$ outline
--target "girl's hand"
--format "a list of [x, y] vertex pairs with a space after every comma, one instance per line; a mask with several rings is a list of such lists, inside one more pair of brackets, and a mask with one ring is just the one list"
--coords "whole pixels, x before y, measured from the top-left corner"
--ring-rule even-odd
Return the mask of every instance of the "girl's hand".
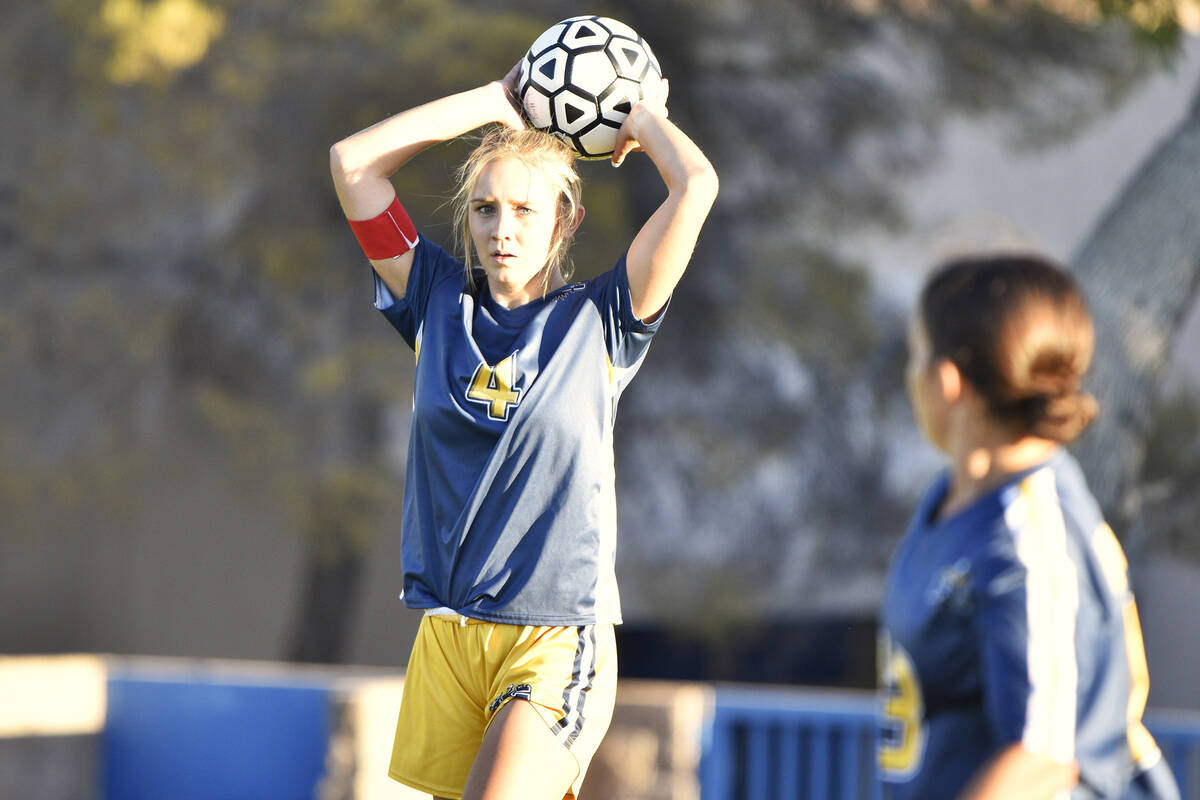
[[667, 118], [668, 114], [666, 103], [669, 90], [668, 80], [664, 79], [659, 84], [659, 89], [652, 95], [648, 96], [635, 104], [619, 129], [611, 158], [612, 166], [620, 166], [628, 152], [643, 151], [638, 132], [647, 115]]
[[517, 91], [517, 83], [519, 78], [521, 61], [518, 61], [509, 71], [504, 78], [493, 83], [503, 95], [506, 107], [498, 116], [496, 121], [511, 128], [522, 129], [529, 127], [522, 113]]

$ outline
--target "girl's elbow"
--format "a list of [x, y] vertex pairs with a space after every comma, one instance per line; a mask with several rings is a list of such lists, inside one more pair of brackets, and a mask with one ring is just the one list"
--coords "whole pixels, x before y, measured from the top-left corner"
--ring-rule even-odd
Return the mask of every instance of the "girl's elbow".
[[343, 142], [339, 141], [331, 146], [329, 152], [329, 160], [331, 173], [336, 177], [343, 177], [347, 174], [345, 156]]
[[341, 140], [330, 147], [330, 170], [335, 179], [344, 184], [351, 184], [356, 182], [364, 172], [354, 164], [347, 147], [346, 140]]
[[687, 172], [686, 186], [688, 190], [709, 195], [715, 199], [719, 189], [719, 178], [712, 164], [706, 159], [702, 159], [697, 163], [691, 165]]
[[715, 200], [719, 192], [719, 177], [716, 171], [711, 164], [708, 164], [702, 180], [706, 190], [710, 193], [711, 199]]
[[710, 163], [706, 162], [689, 172], [687, 183], [687, 192], [705, 200], [710, 206], [715, 200], [719, 191], [719, 178], [715, 170]]

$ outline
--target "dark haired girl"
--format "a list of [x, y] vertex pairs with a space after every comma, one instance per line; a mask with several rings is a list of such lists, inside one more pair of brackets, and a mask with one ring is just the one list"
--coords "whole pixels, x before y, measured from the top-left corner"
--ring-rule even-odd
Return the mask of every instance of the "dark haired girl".
[[1009, 256], [960, 260], [938, 269], [925, 285], [909, 331], [908, 393], [924, 435], [948, 456], [950, 464], [924, 496], [893, 559], [883, 601], [879, 657], [884, 723], [877, 757], [888, 795], [894, 798], [1178, 798], [1178, 790], [1156, 744], [1140, 721], [1148, 690], [1146, 662], [1123, 552], [1087, 487], [1079, 466], [1063, 447], [1081, 434], [1098, 411], [1096, 401], [1080, 388], [1094, 349], [1092, 319], [1074, 282], [1064, 270], [1038, 257]]

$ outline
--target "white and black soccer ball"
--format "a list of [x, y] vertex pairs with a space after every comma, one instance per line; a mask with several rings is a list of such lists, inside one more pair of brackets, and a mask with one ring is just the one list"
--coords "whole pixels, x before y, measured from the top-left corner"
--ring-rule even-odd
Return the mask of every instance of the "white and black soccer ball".
[[549, 132], [568, 143], [582, 159], [606, 158], [612, 154], [618, 130], [635, 102], [648, 98], [662, 98], [663, 83], [661, 68], [648, 43], [628, 25], [611, 18], [594, 16], [577, 16], [557, 23], [538, 36], [521, 62], [516, 92], [524, 113], [532, 127]]

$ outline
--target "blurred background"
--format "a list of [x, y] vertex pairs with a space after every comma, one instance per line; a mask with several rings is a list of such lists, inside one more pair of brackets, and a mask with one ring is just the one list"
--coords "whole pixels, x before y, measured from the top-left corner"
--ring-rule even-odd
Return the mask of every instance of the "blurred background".
[[[1106, 414], [1078, 449], [1131, 560], [1149, 650], [1152, 705], [1197, 709], [1200, 646], [1200, 316], [1200, 104], [1200, 5], [1166, 0], [720, 0], [590, 3], [391, 0], [0, 0], [0, 651], [217, 657], [403, 668], [419, 616], [400, 604], [399, 522], [411, 397], [411, 354], [371, 303], [370, 271], [340, 214], [327, 171], [331, 143], [401, 109], [502, 76], [544, 28], [573, 12], [609, 15], [633, 25], [653, 46], [671, 83], [670, 114], [705, 150], [721, 175], [721, 195], [645, 366], [622, 400], [617, 435], [623, 676], [866, 687], [874, 680], [874, 622], [885, 566], [920, 490], [942, 462], [915, 430], [902, 387], [905, 318], [924, 273], [944, 257], [977, 248], [1039, 249], [1071, 265], [1093, 301], [1101, 329], [1094, 385]], [[583, 278], [609, 268], [664, 193], [653, 167], [635, 155], [618, 172], [604, 163], [582, 163], [588, 216], [573, 256]], [[447, 244], [452, 165], [466, 150], [456, 142], [427, 151], [394, 178], [422, 234]]]

